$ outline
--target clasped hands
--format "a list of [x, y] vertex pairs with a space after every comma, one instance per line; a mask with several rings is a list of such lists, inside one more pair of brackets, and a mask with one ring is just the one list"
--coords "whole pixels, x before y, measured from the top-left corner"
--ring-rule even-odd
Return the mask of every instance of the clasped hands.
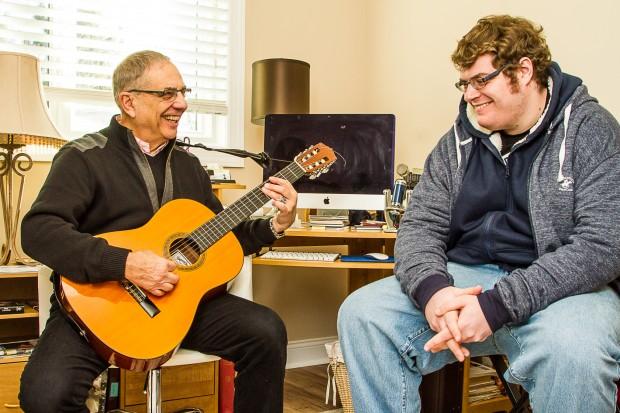
[[470, 355], [469, 350], [463, 346], [464, 343], [479, 342], [483, 341], [490, 336], [492, 332], [479, 304], [477, 297], [482, 291], [482, 287], [478, 286], [466, 288], [458, 288], [450, 286], [437, 291], [428, 302], [425, 309], [425, 316], [432, 330], [437, 333], [425, 344], [424, 349], [435, 353], [448, 348], [460, 362]]

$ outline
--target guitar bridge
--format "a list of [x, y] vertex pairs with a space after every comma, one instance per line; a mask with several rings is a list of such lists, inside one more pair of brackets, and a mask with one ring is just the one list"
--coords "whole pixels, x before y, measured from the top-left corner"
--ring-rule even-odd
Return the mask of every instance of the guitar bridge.
[[119, 281], [121, 285], [129, 294], [140, 306], [147, 314], [151, 319], [161, 312], [157, 307], [144, 292], [139, 287], [127, 280]]

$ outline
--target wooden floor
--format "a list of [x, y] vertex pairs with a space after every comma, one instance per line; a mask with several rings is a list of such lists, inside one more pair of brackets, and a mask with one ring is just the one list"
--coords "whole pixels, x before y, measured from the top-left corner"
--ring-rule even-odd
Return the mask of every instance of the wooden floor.
[[284, 389], [284, 413], [315, 413], [328, 411], [340, 408], [340, 403], [335, 407], [331, 404], [332, 396], [330, 392], [330, 404], [325, 404], [325, 394], [327, 383], [327, 365], [320, 365], [286, 370]]

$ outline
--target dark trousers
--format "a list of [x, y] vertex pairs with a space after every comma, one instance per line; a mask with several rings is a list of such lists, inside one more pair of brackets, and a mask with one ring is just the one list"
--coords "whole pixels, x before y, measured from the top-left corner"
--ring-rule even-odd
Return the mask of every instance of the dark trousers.
[[[234, 413], [278, 413], [283, 411], [283, 388], [287, 339], [284, 324], [277, 314], [266, 307], [232, 295], [225, 294], [216, 298], [201, 301], [193, 323], [181, 347], [221, 357], [234, 362], [236, 371]], [[19, 395], [21, 406], [25, 413], [87, 412], [85, 401], [94, 379], [108, 366], [78, 333], [54, 300], [50, 317], [22, 375]]]

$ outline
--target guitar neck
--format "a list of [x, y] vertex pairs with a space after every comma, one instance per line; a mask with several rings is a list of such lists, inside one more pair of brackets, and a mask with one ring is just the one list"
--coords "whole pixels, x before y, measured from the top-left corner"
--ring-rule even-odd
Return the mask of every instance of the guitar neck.
[[[238, 200], [192, 232], [189, 237], [199, 245], [202, 253], [227, 233], [247, 218], [255, 211], [266, 203], [270, 198], [262, 192], [261, 189], [267, 181], [261, 184], [243, 196]], [[305, 174], [304, 169], [294, 161], [274, 176], [285, 179], [292, 183], [296, 181]]]

